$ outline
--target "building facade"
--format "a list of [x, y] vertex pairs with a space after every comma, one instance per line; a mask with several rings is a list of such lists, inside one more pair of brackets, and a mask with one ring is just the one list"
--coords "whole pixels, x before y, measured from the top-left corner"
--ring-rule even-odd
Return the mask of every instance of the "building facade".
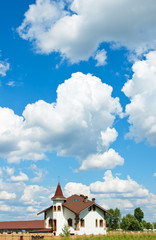
[[106, 214], [110, 214], [109, 212], [97, 204], [95, 203], [95, 199], [89, 200], [87, 196], [74, 194], [66, 199], [64, 196], [59, 182], [54, 196], [52, 197], [53, 205], [46, 209], [38, 213], [38, 215], [44, 213], [45, 227], [47, 229], [51, 229], [53, 233], [57, 236], [61, 234], [64, 227], [66, 225], [68, 226], [72, 235], [76, 234], [79, 235], [88, 234], [86, 235], [93, 234], [106, 234]]

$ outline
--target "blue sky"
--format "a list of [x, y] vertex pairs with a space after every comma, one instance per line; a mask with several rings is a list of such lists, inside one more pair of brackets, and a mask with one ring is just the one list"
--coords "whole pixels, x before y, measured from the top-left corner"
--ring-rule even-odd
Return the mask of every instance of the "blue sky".
[[156, 4], [154, 0], [120, 1], [108, 0], [68, 0], [64, 1], [36, 0], [16, 1], [7, 0], [0, 4], [0, 28], [1, 32], [0, 45], [0, 163], [0, 220], [31, 219], [37, 219], [36, 213], [51, 204], [50, 197], [55, 191], [59, 175], [63, 190], [66, 196], [75, 193], [84, 193], [90, 197], [95, 197], [97, 202], [107, 209], [116, 207], [120, 208], [123, 215], [132, 211], [137, 207], [141, 207], [145, 214], [145, 220], [156, 221], [156, 146], [156, 37], [155, 16]]

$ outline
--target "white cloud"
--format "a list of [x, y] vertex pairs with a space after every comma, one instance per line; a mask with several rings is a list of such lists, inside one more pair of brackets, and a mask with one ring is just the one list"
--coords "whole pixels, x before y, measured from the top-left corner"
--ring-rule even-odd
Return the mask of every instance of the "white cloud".
[[42, 196], [46, 194], [47, 192], [48, 194], [48, 190], [45, 188], [41, 186], [35, 185], [30, 185], [25, 187], [23, 195], [22, 195], [20, 200], [24, 202], [24, 204], [29, 204], [38, 206], [38, 205], [40, 202], [42, 198]]
[[156, 173], [154, 173], [153, 176], [156, 177]]
[[4, 175], [3, 174], [1, 167], [0, 170], [0, 176]]
[[98, 51], [97, 52], [95, 56], [96, 57], [94, 57], [97, 62], [96, 66], [102, 66], [107, 64], [107, 60], [106, 62], [107, 56], [107, 52], [103, 49]]
[[4, 61], [0, 61], [0, 74], [2, 77], [6, 76], [6, 72], [9, 70], [10, 66], [10, 64], [8, 62]]
[[148, 2], [145, 0], [122, 0], [118, 1], [114, 0], [96, 0], [98, 1], [88, 0], [58, 1], [56, 2], [48, 0], [36, 0], [36, 3], [30, 5], [28, 11], [24, 14], [24, 19], [21, 25], [18, 29], [18, 31], [21, 37], [34, 43], [36, 49], [42, 53], [60, 52], [63, 57], [67, 57], [72, 62], [77, 62], [81, 60], [88, 60], [89, 57], [94, 55], [101, 42], [107, 42], [114, 43], [115, 46], [124, 46], [131, 50], [135, 50], [139, 54], [149, 49], [155, 48], [156, 44], [156, 25], [155, 27], [156, 17], [155, 13], [156, 9], [155, 0], [149, 0]]
[[15, 81], [10, 81], [6, 84], [9, 86], [14, 87], [15, 85]]
[[7, 167], [6, 170], [7, 174], [10, 176], [14, 174], [14, 168]]
[[91, 192], [90, 194], [90, 190], [89, 186], [83, 185], [85, 184], [79, 183], [70, 182], [66, 184], [64, 188], [65, 197], [66, 196], [68, 197], [74, 194], [82, 194], [86, 196], [86, 195], [91, 198], [92, 196]]
[[[41, 100], [33, 104], [28, 104], [23, 113], [23, 117], [14, 114], [12, 110], [5, 108], [0, 108], [0, 137], [0, 156], [6, 159], [10, 162], [18, 162], [23, 159], [36, 161], [47, 157], [43, 154], [46, 152], [55, 150], [59, 156], [75, 156], [80, 162], [85, 159], [90, 155], [103, 153], [116, 138], [118, 133], [116, 131], [112, 126], [117, 115], [118, 116], [122, 117], [122, 109], [118, 98], [114, 98], [111, 96], [113, 88], [106, 84], [102, 83], [100, 79], [89, 74], [86, 75], [79, 72], [72, 74], [72, 77], [59, 86], [57, 90], [57, 99], [56, 103], [47, 103]], [[115, 165], [114, 161], [118, 162], [119, 161], [121, 166], [121, 158], [114, 160], [111, 158], [109, 159], [113, 161], [112, 165]], [[111, 166], [111, 161], [108, 165]], [[113, 151], [111, 150], [109, 154]]]
[[80, 171], [89, 170], [111, 169], [119, 165], [123, 165], [124, 163], [124, 159], [116, 152], [112, 149], [109, 149], [109, 150], [101, 154], [94, 154], [87, 157], [82, 163], [79, 169], [78, 170]]
[[0, 199], [2, 200], [15, 199], [16, 198], [16, 194], [14, 193], [10, 193], [6, 191], [1, 191], [0, 194]]
[[31, 206], [30, 206], [28, 207], [27, 208], [27, 212], [37, 213], [38, 211], [39, 210]]
[[124, 86], [122, 90], [125, 94], [130, 99], [130, 103], [126, 105], [126, 113], [129, 117], [128, 120], [130, 124], [130, 130], [128, 135], [130, 138], [134, 137], [136, 141], [141, 141], [147, 139], [152, 145], [156, 145], [156, 93], [155, 95], [156, 89], [156, 51], [152, 51], [147, 54], [145, 60], [137, 61], [133, 66], [133, 71], [134, 73], [132, 79], [127, 82]]
[[20, 173], [18, 176], [11, 176], [10, 180], [14, 182], [19, 182], [28, 181], [29, 179], [27, 175], [25, 173], [21, 172]]
[[105, 181], [101, 182], [99, 181], [91, 184], [90, 186], [91, 192], [96, 193], [104, 194], [105, 193], [114, 193], [119, 194], [128, 193], [125, 195], [122, 196], [139, 197], [144, 197], [148, 196], [149, 193], [147, 189], [144, 188], [135, 181], [133, 180], [128, 176], [126, 180], [123, 180], [116, 176], [117, 177], [113, 177], [112, 172], [109, 170], [105, 172], [103, 180]]
[[101, 145], [107, 149], [110, 145], [112, 143], [115, 141], [118, 135], [117, 130], [116, 132], [115, 128], [111, 128], [109, 127], [105, 130], [107, 131], [101, 131], [101, 135], [99, 143], [99, 149], [101, 148], [100, 144]]
[[1, 205], [0, 203], [0, 211], [2, 211], [7, 212], [11, 210], [10, 206], [3, 204]]
[[3, 211], [7, 211], [7, 208], [9, 212], [4, 214], [1, 211], [1, 219], [4, 221], [10, 218], [13, 220], [17, 220], [17, 219], [21, 220], [25, 219], [26, 220], [35, 219], [37, 218], [35, 210], [33, 213], [31, 210], [36, 209], [38, 213], [40, 210], [44, 209], [51, 204], [50, 194], [54, 193], [54, 189], [51, 187], [43, 187], [36, 185], [28, 185], [24, 182], [19, 182], [3, 181], [3, 179], [0, 179], [0, 206], [8, 206], [4, 208], [4, 210], [0, 207]]
[[32, 164], [31, 167], [31, 169], [36, 176], [32, 178], [31, 177], [31, 181], [34, 183], [37, 182], [35, 183], [40, 182], [41, 182], [43, 178], [44, 175], [47, 174], [47, 173], [48, 172], [43, 169], [39, 169], [35, 164]]

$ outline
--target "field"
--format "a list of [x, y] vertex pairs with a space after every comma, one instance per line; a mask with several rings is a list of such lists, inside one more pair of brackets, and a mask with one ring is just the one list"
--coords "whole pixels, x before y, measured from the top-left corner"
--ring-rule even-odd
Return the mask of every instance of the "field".
[[156, 232], [146, 233], [141, 233], [143, 232], [137, 233], [133, 232], [121, 233], [114, 232], [110, 232], [106, 234], [108, 235], [100, 235], [96, 236], [92, 235], [88, 236], [79, 236], [61, 237], [56, 237], [51, 234], [4, 234], [0, 234], [0, 240], [44, 240], [42, 239], [47, 240], [156, 240]]
[[[110, 233], [112, 232], [109, 233], [105, 236], [100, 236], [78, 237], [74, 239], [76, 240], [156, 240], [156, 233], [136, 233], [132, 232], [128, 233]], [[66, 239], [68, 239], [67, 237]]]

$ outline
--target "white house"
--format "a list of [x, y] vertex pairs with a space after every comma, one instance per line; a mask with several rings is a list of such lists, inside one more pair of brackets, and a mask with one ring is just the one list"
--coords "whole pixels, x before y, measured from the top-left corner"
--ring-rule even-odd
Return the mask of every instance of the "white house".
[[64, 227], [66, 224], [70, 229], [72, 235], [76, 234], [80, 235], [85, 234], [89, 235], [90, 234], [106, 234], [106, 214], [112, 214], [97, 204], [96, 205], [94, 197], [91, 202], [87, 196], [75, 194], [67, 198], [64, 198], [61, 187], [59, 182], [54, 196], [52, 197], [53, 205], [46, 209], [38, 213], [38, 214], [44, 213], [45, 227], [47, 230], [51, 230], [57, 236], [61, 234]]

